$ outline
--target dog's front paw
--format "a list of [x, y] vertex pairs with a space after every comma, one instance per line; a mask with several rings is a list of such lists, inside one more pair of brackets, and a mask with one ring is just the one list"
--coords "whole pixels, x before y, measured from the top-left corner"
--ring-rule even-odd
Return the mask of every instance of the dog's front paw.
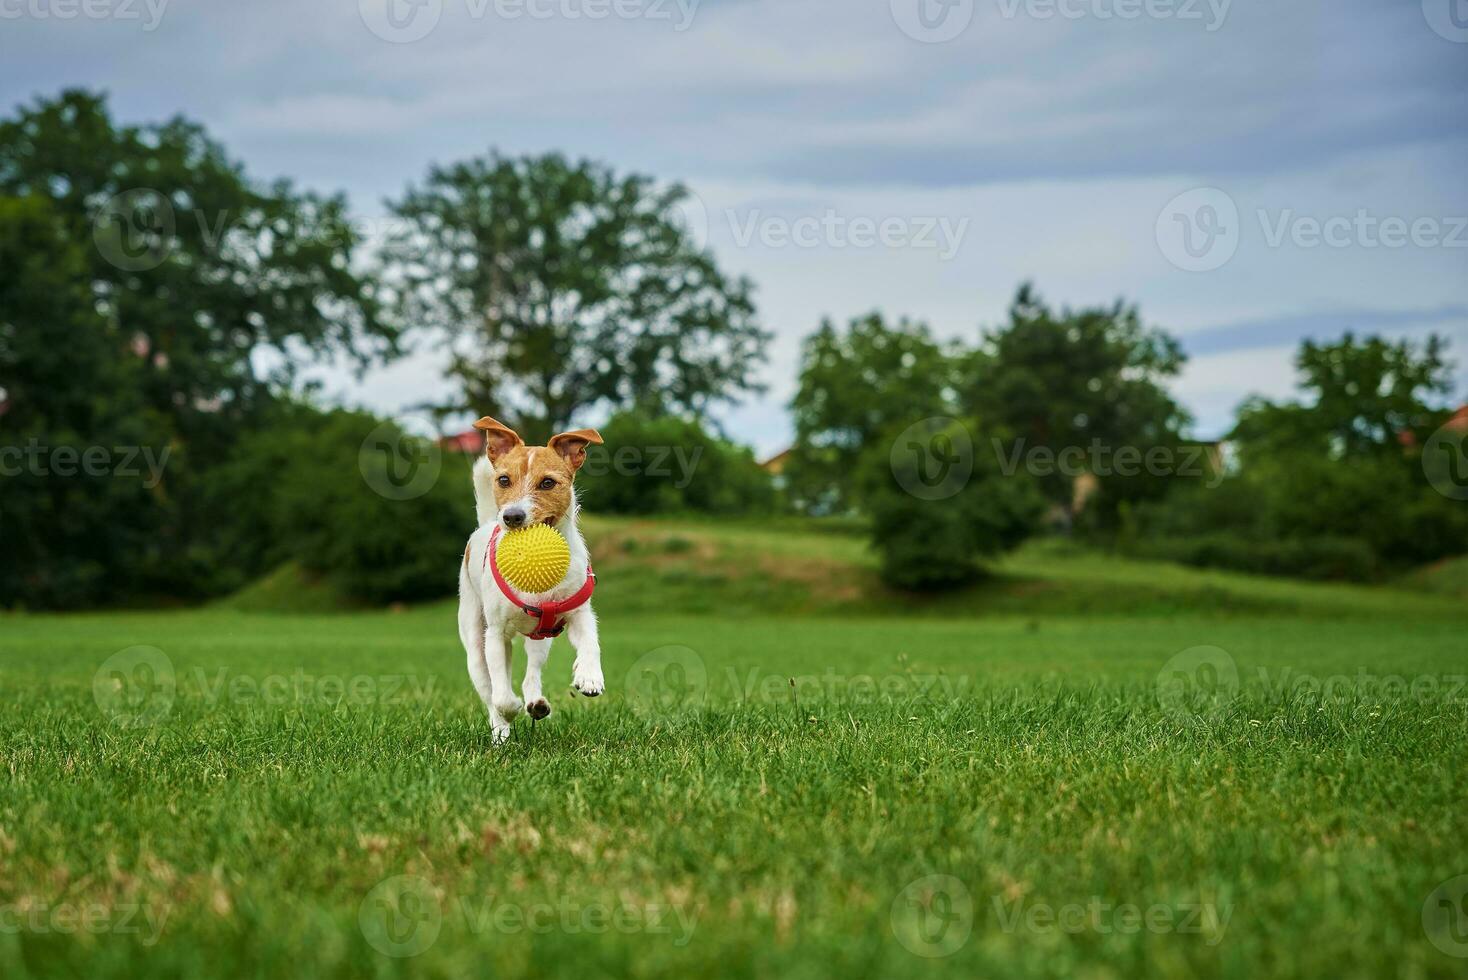
[[502, 719], [507, 722], [511, 721], [521, 713], [524, 708], [524, 703], [520, 698], [512, 695], [506, 697], [494, 697], [492, 706]]
[[526, 712], [532, 719], [541, 720], [547, 717], [551, 714], [551, 706], [543, 697], [530, 701], [526, 706]]
[[605, 691], [605, 684], [600, 666], [590, 667], [585, 667], [578, 661], [573, 667], [573, 688], [582, 695], [588, 697], [597, 697]]
[[501, 745], [508, 741], [512, 732], [512, 725], [502, 722], [497, 724], [492, 724], [492, 730], [491, 741], [493, 745]]

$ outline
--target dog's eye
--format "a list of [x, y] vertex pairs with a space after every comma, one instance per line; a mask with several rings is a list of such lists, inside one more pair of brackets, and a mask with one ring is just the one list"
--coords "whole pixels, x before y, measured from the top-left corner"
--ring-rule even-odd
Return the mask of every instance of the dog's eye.
[[509, 487], [511, 483], [510, 476], [501, 474], [497, 481], [499, 486], [504, 487]]
[[554, 479], [548, 477], [541, 480], [539, 484], [539, 489], [544, 490], [551, 490], [557, 485]]

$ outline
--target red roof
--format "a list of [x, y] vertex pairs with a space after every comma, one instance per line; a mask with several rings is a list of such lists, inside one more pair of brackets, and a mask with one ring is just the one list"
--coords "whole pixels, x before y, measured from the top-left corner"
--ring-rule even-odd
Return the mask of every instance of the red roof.
[[471, 429], [456, 435], [442, 437], [439, 441], [440, 447], [449, 451], [467, 454], [476, 455], [483, 451], [484, 447], [483, 435], [478, 429]]

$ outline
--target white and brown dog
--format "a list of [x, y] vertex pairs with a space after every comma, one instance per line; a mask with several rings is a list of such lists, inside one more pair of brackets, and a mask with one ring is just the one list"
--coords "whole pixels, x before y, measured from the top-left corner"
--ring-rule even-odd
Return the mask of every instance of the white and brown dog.
[[[469, 539], [460, 576], [459, 632], [467, 654], [469, 675], [488, 712], [495, 743], [508, 738], [513, 720], [522, 710], [539, 720], [552, 712], [542, 690], [542, 674], [554, 637], [565, 631], [576, 654], [572, 678], [573, 689], [590, 698], [604, 691], [596, 617], [589, 601], [594, 582], [586, 546], [577, 526], [578, 506], [573, 486], [574, 476], [585, 460], [587, 445], [603, 443], [596, 430], [577, 430], [555, 435], [546, 446], [527, 447], [516, 432], [487, 416], [474, 424], [485, 433], [486, 453], [474, 466], [473, 479], [479, 527]], [[551, 590], [535, 595], [520, 595], [501, 579], [489, 555], [501, 534], [540, 522], [556, 528], [568, 541], [571, 557], [567, 574]], [[513, 691], [510, 669], [514, 635], [525, 634], [526, 668], [522, 687], [523, 701]]]

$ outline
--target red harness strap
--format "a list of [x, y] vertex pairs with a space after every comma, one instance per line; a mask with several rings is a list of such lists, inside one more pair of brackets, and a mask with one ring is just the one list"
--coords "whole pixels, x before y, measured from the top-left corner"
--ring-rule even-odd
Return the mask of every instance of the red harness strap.
[[494, 556], [497, 551], [497, 545], [502, 528], [496, 523], [485, 551], [485, 564], [492, 572], [496, 583], [504, 596], [525, 613], [539, 620], [533, 631], [524, 633], [530, 639], [547, 639], [559, 636], [565, 628], [563, 615], [586, 603], [592, 596], [595, 586], [595, 575], [588, 560], [586, 581], [576, 593], [564, 600], [545, 602], [538, 606], [524, 602], [511, 587], [501, 574]]

